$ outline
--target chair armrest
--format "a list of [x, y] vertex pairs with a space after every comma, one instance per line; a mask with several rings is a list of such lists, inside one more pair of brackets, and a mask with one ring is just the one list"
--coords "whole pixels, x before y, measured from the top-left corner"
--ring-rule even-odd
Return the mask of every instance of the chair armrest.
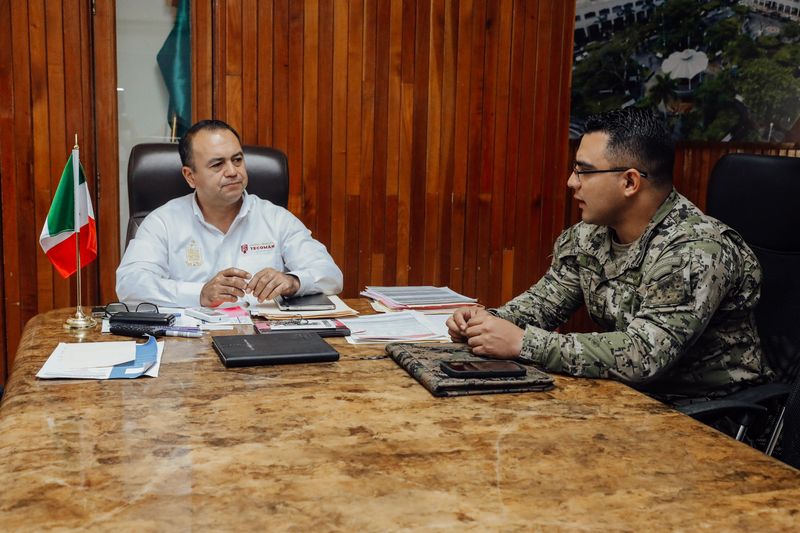
[[786, 400], [792, 387], [788, 384], [778, 383], [768, 383], [770, 384], [761, 385], [745, 389], [732, 394], [726, 397], [725, 400], [740, 401], [740, 402], [761, 404], [774, 399], [779, 399]]
[[758, 404], [742, 401], [726, 400], [713, 400], [686, 405], [676, 408], [679, 412], [700, 420], [710, 417], [739, 414], [745, 417], [754, 415], [759, 416], [767, 413], [767, 407]]

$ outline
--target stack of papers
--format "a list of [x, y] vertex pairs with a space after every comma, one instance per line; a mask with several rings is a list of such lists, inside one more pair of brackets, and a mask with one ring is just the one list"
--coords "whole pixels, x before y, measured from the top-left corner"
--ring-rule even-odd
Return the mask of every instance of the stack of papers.
[[84, 379], [129, 379], [145, 375], [157, 378], [160, 365], [164, 343], [155, 341], [154, 337], [149, 337], [146, 343], [138, 344], [134, 341], [81, 343], [59, 343], [36, 376], [45, 379], [61, 378]]
[[349, 343], [354, 344], [398, 342], [446, 342], [450, 340], [445, 323], [447, 316], [440, 315], [428, 316], [416, 311], [403, 311], [403, 312], [375, 315], [369, 315], [357, 318], [340, 319], [351, 331], [351, 335], [345, 338]]
[[336, 318], [353, 316], [357, 316], [358, 312], [348, 306], [337, 296], [327, 296], [335, 306], [334, 310], [311, 311], [281, 311], [273, 300], [256, 305], [251, 306], [250, 313], [256, 316], [260, 316], [269, 320], [279, 320], [303, 318]]
[[385, 287], [369, 286], [360, 294], [374, 300], [377, 305], [372, 305], [376, 310], [384, 312], [389, 311], [415, 310], [427, 313], [450, 313], [457, 308], [470, 305], [477, 305], [477, 300], [460, 294], [447, 287], [418, 286]]

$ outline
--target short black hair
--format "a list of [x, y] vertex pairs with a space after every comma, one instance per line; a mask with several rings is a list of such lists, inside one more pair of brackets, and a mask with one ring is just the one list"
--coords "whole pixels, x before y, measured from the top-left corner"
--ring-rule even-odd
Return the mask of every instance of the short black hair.
[[237, 131], [224, 121], [213, 119], [206, 119], [197, 122], [191, 126], [179, 141], [178, 149], [182, 165], [192, 168], [192, 145], [193, 137], [199, 132], [205, 130], [213, 131], [222, 130], [227, 130], [231, 132], [236, 136], [237, 140], [241, 143], [240, 137]]
[[585, 133], [600, 132], [608, 134], [609, 139], [606, 151], [609, 158], [613, 160], [613, 164], [638, 169], [647, 173], [647, 178], [659, 187], [671, 186], [675, 154], [675, 144], [671, 134], [665, 123], [652, 109], [644, 108], [626, 107], [590, 116], [586, 121]]

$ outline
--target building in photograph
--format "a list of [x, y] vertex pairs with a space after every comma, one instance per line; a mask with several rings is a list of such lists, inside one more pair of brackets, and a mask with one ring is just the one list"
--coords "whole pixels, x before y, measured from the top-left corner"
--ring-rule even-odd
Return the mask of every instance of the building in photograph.
[[609, 34], [621, 29], [631, 24], [647, 20], [652, 14], [655, 8], [663, 4], [665, 0], [576, 0], [575, 30], [575, 43], [580, 45], [593, 41], [607, 38]]
[[741, 0], [741, 4], [746, 5], [757, 11], [773, 14], [789, 18], [796, 21], [800, 20], [800, 0]]

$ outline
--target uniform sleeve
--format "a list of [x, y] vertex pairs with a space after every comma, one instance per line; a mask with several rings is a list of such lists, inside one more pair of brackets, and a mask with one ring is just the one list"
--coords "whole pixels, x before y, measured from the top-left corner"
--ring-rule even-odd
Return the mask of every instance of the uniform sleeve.
[[282, 223], [282, 232], [281, 247], [283, 259], [288, 274], [296, 276], [300, 282], [300, 288], [297, 293], [298, 296], [322, 292], [330, 295], [340, 293], [343, 287], [343, 275], [324, 245], [312, 237], [310, 232], [299, 219], [288, 211], [284, 211], [284, 219]]
[[532, 287], [503, 306], [490, 311], [497, 316], [512, 322], [523, 328], [529, 324], [544, 330], [553, 330], [562, 324], [576, 311], [583, 301], [583, 295], [580, 285], [578, 264], [574, 248], [573, 229], [568, 229], [558, 238], [554, 247], [553, 260], [546, 274]]
[[673, 365], [678, 359], [702, 334], [723, 299], [738, 277], [736, 251], [717, 242], [695, 241], [667, 249], [645, 275], [639, 293], [642, 299], [638, 312], [625, 330], [616, 332], [559, 334], [550, 332], [535, 326], [528, 326], [525, 330], [521, 358], [542, 366], [548, 370], [578, 376], [597, 378], [613, 377], [631, 383], [641, 383], [651, 380]]
[[130, 241], [128, 247], [116, 272], [116, 290], [119, 300], [128, 303], [150, 302], [160, 306], [181, 307], [199, 306], [200, 294], [204, 283], [179, 281], [169, 278], [167, 230], [164, 220], [151, 214], [143, 222], [136, 234], [135, 238]]

